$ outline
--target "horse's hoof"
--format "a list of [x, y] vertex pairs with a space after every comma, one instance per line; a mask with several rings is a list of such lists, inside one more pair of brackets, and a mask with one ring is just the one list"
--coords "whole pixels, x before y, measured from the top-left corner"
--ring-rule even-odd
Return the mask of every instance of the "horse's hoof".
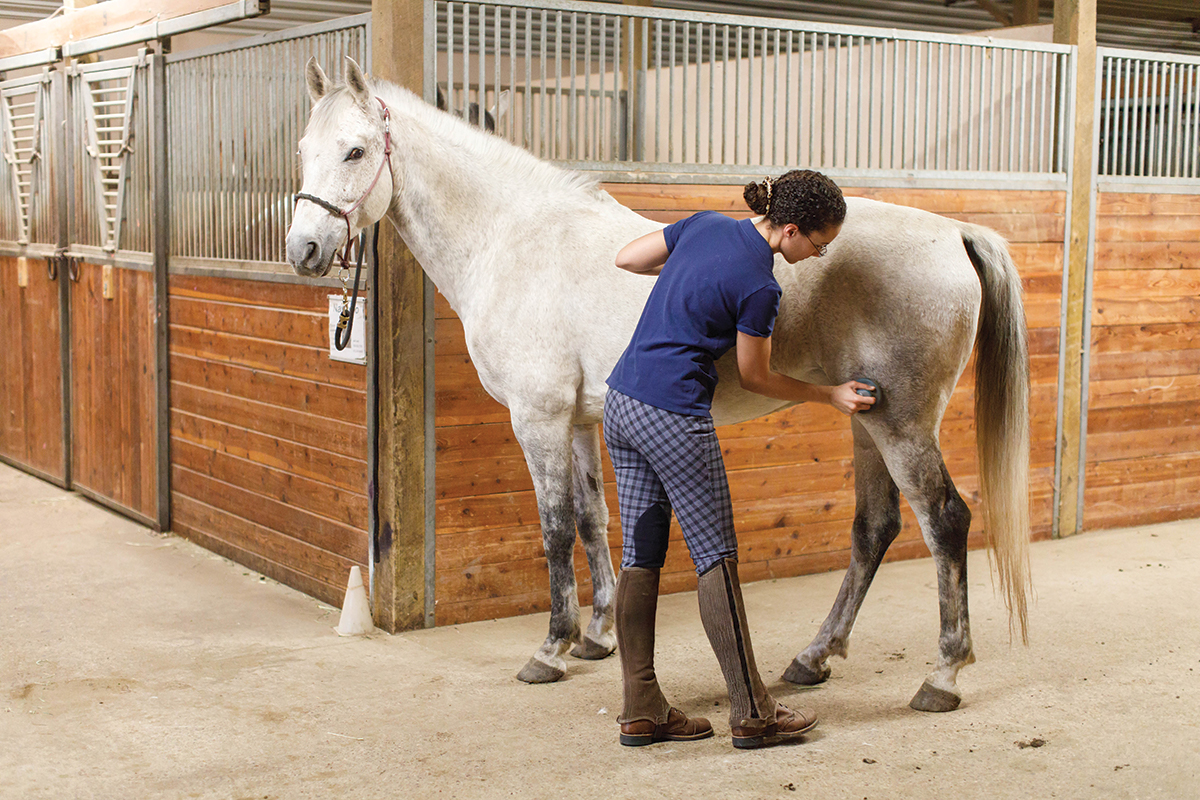
[[820, 684], [829, 678], [831, 671], [829, 667], [824, 667], [819, 671], [812, 670], [797, 659], [794, 659], [782, 676], [784, 680], [796, 684], [810, 686]]
[[531, 658], [517, 675], [518, 679], [526, 683], [535, 684], [551, 683], [560, 680], [565, 674], [565, 670], [551, 666], [535, 658]]
[[926, 681], [910, 702], [910, 708], [918, 711], [931, 712], [948, 712], [957, 709], [961, 702], [961, 697], [955, 694], [936, 687]]
[[586, 660], [598, 660], [603, 659], [612, 654], [615, 650], [615, 645], [606, 645], [591, 639], [585, 637], [569, 652], [573, 657]]

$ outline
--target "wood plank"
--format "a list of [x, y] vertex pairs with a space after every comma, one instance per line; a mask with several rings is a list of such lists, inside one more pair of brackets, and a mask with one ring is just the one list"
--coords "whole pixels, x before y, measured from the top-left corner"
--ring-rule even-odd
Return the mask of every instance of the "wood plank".
[[[1200, 269], [1177, 269], [1146, 269], [1124, 270], [1110, 269], [1095, 273], [1093, 284], [1093, 295], [1097, 300], [1113, 298], [1122, 300], [1145, 299], [1167, 300], [1172, 298], [1193, 296], [1200, 292]], [[1200, 226], [1196, 235], [1200, 238]]]
[[297, 378], [363, 390], [366, 382], [364, 366], [331, 360], [326, 351], [313, 348], [172, 325], [169, 332], [171, 353], [214, 361], [231, 363], [250, 368], [270, 371]]
[[181, 298], [189, 298], [259, 307], [326, 313], [328, 308], [327, 295], [339, 293], [333, 287], [302, 284], [282, 283], [193, 275], [172, 275], [170, 279], [170, 297], [172, 301]]
[[1092, 531], [1161, 523], [1195, 518], [1200, 517], [1200, 503], [1193, 501], [1186, 501], [1170, 506], [1149, 506], [1127, 505], [1093, 498], [1085, 507], [1084, 516], [1085, 530]]
[[252, 399], [274, 406], [361, 426], [366, 424], [366, 395], [362, 390], [302, 379], [224, 362], [216, 362], [173, 354], [170, 360], [170, 373], [172, 381], [216, 392]]
[[1200, 348], [1174, 351], [1161, 351], [1102, 353], [1094, 354], [1089, 363], [1089, 372], [1091, 381], [1102, 381], [1123, 380], [1140, 377], [1168, 377], [1193, 374], [1200, 370]]
[[1190, 215], [1200, 217], [1200, 194], [1099, 192], [1097, 198], [1097, 215], [1103, 216]]
[[1138, 458], [1175, 456], [1200, 452], [1200, 427], [1164, 428], [1140, 431], [1135, 434], [1125, 431], [1089, 433], [1087, 444], [1088, 463], [1112, 460], [1125, 460]]
[[171, 323], [174, 325], [307, 346], [327, 351], [329, 344], [327, 311], [268, 308], [178, 296], [171, 301]]
[[1200, 515], [1200, 476], [1190, 476], [1166, 481], [1093, 487], [1088, 487], [1085, 492], [1085, 519], [1089, 521], [1089, 526], [1109, 527], [1139, 524], [1152, 520], [1188, 518]]
[[1133, 405], [1144, 406], [1153, 406], [1161, 403], [1200, 402], [1200, 375], [1183, 374], [1164, 379], [1160, 377], [1136, 377], [1114, 381], [1089, 381], [1089, 409], [1121, 408]]
[[1094, 326], [1092, 332], [1092, 354], [1116, 353], [1157, 352], [1200, 348], [1200, 322], [1171, 321], [1166, 323]]
[[366, 426], [347, 423], [226, 394], [202, 389], [172, 381], [170, 387], [170, 400], [172, 407], [191, 414], [234, 425], [241, 425], [272, 437], [366, 461], [367, 456]]
[[368, 523], [368, 501], [364, 494], [332, 486], [198, 445], [183, 439], [173, 438], [171, 444], [172, 464], [238, 487], [278, 502], [294, 506], [364, 532]]
[[1125, 407], [1095, 409], [1088, 417], [1088, 432], [1096, 434], [1122, 432], [1145, 432], [1166, 428], [1184, 428], [1200, 425], [1200, 406], [1193, 402], [1186, 401], [1151, 405], [1143, 404]]
[[1107, 461], [1089, 460], [1086, 477], [1086, 484], [1089, 489], [1113, 486], [1133, 486], [1150, 483], [1163, 482], [1200, 477], [1200, 454], [1186, 454]]
[[1170, 269], [1191, 268], [1200, 262], [1200, 242], [1193, 241], [1173, 242], [1148, 241], [1144, 242], [1111, 242], [1097, 241], [1094, 268], [1097, 272], [1112, 269]]
[[349, 458], [327, 451], [277, 439], [239, 426], [220, 423], [171, 408], [171, 436], [214, 450], [358, 493], [364, 493], [367, 485], [366, 464], [363, 460]]
[[1144, 215], [1098, 215], [1096, 222], [1096, 242], [1195, 242], [1195, 231], [1200, 229], [1200, 215], [1167, 215], [1148, 214]]
[[1011, 256], [1022, 274], [1029, 272], [1040, 272], [1057, 274], [1061, 279], [1063, 246], [1061, 242], [1010, 242], [1009, 247]]
[[17, 25], [0, 32], [0, 58], [60, 47], [68, 43], [129, 29], [140, 25], [177, 18], [231, 4], [231, 0], [108, 0], [92, 6], [78, 7], [71, 13]]
[[1161, 299], [1139, 298], [1126, 299], [1111, 297], [1095, 297], [1092, 313], [1093, 326], [1136, 325], [1162, 324], [1176, 322], [1190, 322], [1200, 320], [1200, 299], [1193, 297], [1165, 297]]
[[318, 549], [360, 563], [367, 558], [366, 532], [309, 512], [290, 504], [277, 501], [249, 491], [233, 484], [223, 482], [175, 464], [171, 471], [173, 492], [237, 516], [262, 528], [280, 533]]
[[353, 562], [294, 540], [180, 494], [172, 493], [173, 531], [208, 549], [335, 606], [341, 606], [350, 567], [357, 565], [365, 569], [365, 561]]

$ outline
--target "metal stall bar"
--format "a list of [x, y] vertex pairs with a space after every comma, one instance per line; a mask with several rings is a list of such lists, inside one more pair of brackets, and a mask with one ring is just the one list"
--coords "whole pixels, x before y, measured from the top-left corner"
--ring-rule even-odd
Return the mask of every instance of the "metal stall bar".
[[[535, 142], [534, 151], [568, 166], [597, 171], [619, 181], [634, 166], [590, 141], [606, 95], [592, 90], [592, 79], [604, 85], [607, 58], [597, 56], [591, 22], [628, 28], [624, 43], [633, 43], [625, 82], [633, 95], [615, 106], [631, 139], [638, 132], [632, 157], [638, 175], [654, 174], [664, 181], [691, 180], [701, 167], [716, 180], [737, 180], [798, 161], [857, 180], [942, 179], [955, 174], [995, 183], [1033, 175], [1049, 184], [1062, 182], [1062, 163], [1043, 164], [1034, 155], [1034, 133], [1027, 130], [1042, 113], [1055, 124], [1055, 133], [1044, 141], [1062, 141], [1062, 96], [1053, 91], [1055, 75], [1038, 67], [1071, 52], [1068, 46], [1020, 42], [981, 41], [977, 38], [776, 20], [764, 25], [760, 18], [580, 2], [533, 0], [479, 4], [480, 14], [467, 15], [467, 35], [458, 37], [458, 3], [434, 0], [439, 29], [438, 50], [449, 54], [438, 62], [445, 77], [457, 85], [460, 62], [477, 64], [496, 53], [474, 33], [475, 16], [486, 21], [490, 9], [518, 10], [541, 23], [530, 26], [541, 41], [541, 56], [520, 103], [527, 113], [506, 135], [515, 143]], [[796, 154], [790, 152], [790, 119], [779, 122], [779, 114], [791, 115], [790, 48], [782, 82], [778, 79], [785, 38], [799, 39], [799, 101], [809, 107], [799, 126]], [[882, 119], [886, 107], [874, 88], [886, 79], [889, 48], [892, 66], [892, 136], [876, 130], [876, 102]], [[703, 77], [707, 72], [709, 101], [704, 103]], [[648, 117], [644, 113], [648, 97], [654, 96]], [[781, 126], [785, 132], [783, 148], [777, 142]], [[977, 164], [971, 165], [970, 154], [978, 148]]]

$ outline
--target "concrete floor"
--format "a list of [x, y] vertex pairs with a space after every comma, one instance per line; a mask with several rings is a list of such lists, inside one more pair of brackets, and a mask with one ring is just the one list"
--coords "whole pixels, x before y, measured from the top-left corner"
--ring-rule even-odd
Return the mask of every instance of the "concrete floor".
[[760, 665], [781, 699], [816, 708], [821, 726], [800, 744], [736, 753], [729, 744], [724, 687], [700, 625], [692, 593], [665, 597], [660, 608], [658, 673], [677, 706], [712, 717], [718, 736], [704, 742], [633, 749], [616, 744], [621, 679], [617, 660], [571, 663], [567, 678], [555, 685], [523, 686], [513, 676], [546, 634], [547, 614], [397, 635], [341, 638], [333, 632], [339, 612], [178, 538], [153, 533], [80, 498], [0, 464], [0, 798], [559, 798], [580, 796], [603, 798], [1200, 798], [1200, 527], [1195, 521], [1100, 533], [1033, 546], [1035, 599], [1031, 647], [1009, 646], [1006, 616], [993, 593], [985, 554], [971, 554], [973, 625], [978, 662], [961, 673], [964, 704], [950, 715], [926, 715], [909, 710], [906, 703], [924, 679], [936, 645], [937, 596], [929, 560], [884, 566], [858, 620], [851, 659], [835, 662], [832, 680], [809, 691], [778, 682], [779, 673], [811, 638], [833, 600], [841, 575], [829, 574], [751, 584], [744, 589]]

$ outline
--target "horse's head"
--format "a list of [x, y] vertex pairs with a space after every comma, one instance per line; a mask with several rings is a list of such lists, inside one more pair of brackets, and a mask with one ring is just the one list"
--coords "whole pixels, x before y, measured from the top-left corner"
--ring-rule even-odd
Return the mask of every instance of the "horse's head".
[[333, 86], [314, 58], [306, 66], [307, 87], [314, 104], [305, 133], [299, 144], [303, 180], [286, 240], [287, 258], [297, 274], [310, 277], [326, 276], [338, 250], [363, 228], [381, 219], [391, 203], [394, 186], [387, 149], [388, 129], [387, 110], [377, 98], [362, 70], [351, 58], [346, 58], [343, 85]]

